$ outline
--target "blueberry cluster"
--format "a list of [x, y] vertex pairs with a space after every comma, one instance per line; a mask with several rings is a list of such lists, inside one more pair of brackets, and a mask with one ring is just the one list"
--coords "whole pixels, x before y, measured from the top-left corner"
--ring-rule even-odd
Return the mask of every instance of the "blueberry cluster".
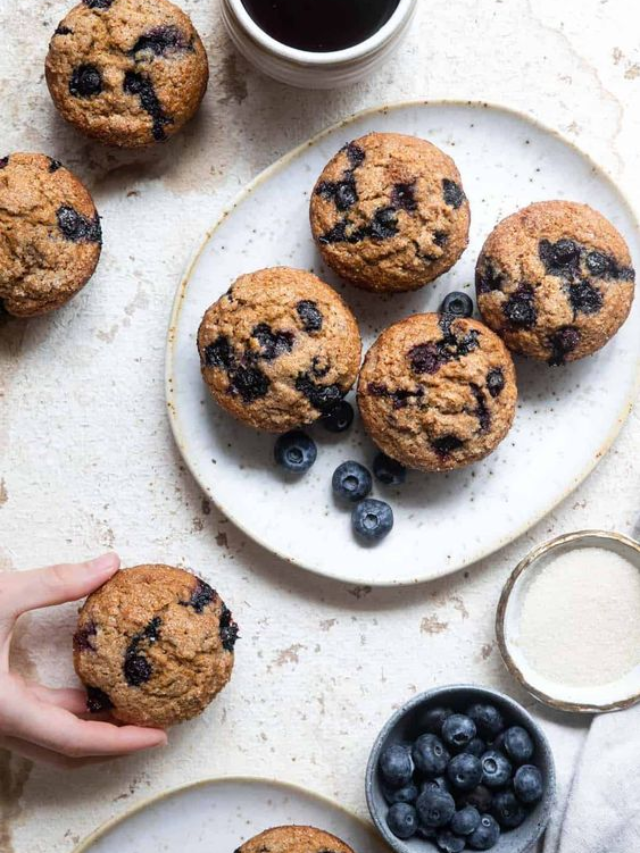
[[411, 744], [398, 744], [387, 747], [380, 756], [379, 771], [383, 794], [390, 807], [387, 816], [387, 825], [395, 837], [405, 840], [415, 837], [431, 841], [444, 853], [460, 853], [467, 848], [482, 851], [495, 847], [502, 832], [517, 828], [524, 822], [530, 810], [541, 798], [544, 790], [542, 776], [535, 763], [535, 746], [529, 733], [522, 727], [508, 724], [499, 710], [492, 705], [474, 704], [463, 715], [443, 706], [429, 709], [423, 720], [423, 733]]
[[[347, 461], [338, 466], [332, 477], [332, 490], [337, 499], [348, 504], [355, 504], [351, 514], [353, 532], [362, 543], [374, 543], [381, 540], [391, 531], [394, 521], [392, 509], [388, 503], [369, 497], [373, 487], [373, 475], [382, 484], [388, 486], [399, 486], [406, 480], [406, 469], [399, 463], [382, 453], [378, 453], [373, 461], [373, 474], [363, 465], [354, 461]], [[317, 460], [317, 446], [313, 439], [304, 431], [294, 430], [279, 437], [275, 442], [274, 455], [276, 463], [290, 473], [300, 475], [306, 473]], [[320, 422], [328, 432], [337, 434], [348, 431], [354, 419], [354, 409], [347, 401], [343, 400], [321, 416]]]

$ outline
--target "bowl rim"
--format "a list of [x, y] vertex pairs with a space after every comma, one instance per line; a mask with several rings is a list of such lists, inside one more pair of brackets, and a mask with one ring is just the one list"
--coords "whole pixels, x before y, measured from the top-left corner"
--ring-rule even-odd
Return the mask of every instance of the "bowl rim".
[[493, 701], [522, 716], [530, 728], [544, 755], [546, 767], [546, 779], [545, 792], [540, 802], [541, 814], [537, 822], [532, 825], [532, 832], [524, 847], [517, 851], [505, 851], [505, 853], [524, 853], [535, 845], [546, 829], [557, 800], [555, 759], [549, 740], [540, 723], [535, 720], [526, 708], [512, 697], [493, 688], [471, 683], [462, 683], [439, 686], [415, 695], [392, 714], [377, 735], [370, 753], [365, 776], [365, 793], [368, 809], [375, 826], [386, 842], [397, 853], [415, 853], [408, 843], [393, 836], [387, 827], [375, 803], [373, 794], [377, 781], [377, 770], [379, 757], [390, 733], [401, 719], [422, 704], [430, 703], [442, 696], [450, 697], [453, 692], [466, 692], [473, 694], [468, 697]]
[[321, 67], [352, 62], [363, 59], [383, 47], [408, 20], [417, 6], [417, 0], [399, 0], [398, 5], [387, 22], [371, 36], [358, 44], [340, 50], [321, 52], [298, 49], [279, 41], [268, 34], [254, 21], [241, 0], [225, 0], [246, 35], [258, 46], [272, 55], [284, 60], [309, 67]]
[[580, 547], [580, 542], [590, 538], [606, 542], [614, 542], [625, 545], [640, 555], [640, 543], [624, 534], [596, 529], [586, 529], [560, 535], [535, 547], [515, 567], [503, 588], [496, 612], [495, 628], [498, 645], [504, 664], [509, 672], [525, 690], [541, 703], [560, 711], [585, 714], [604, 713], [624, 710], [640, 702], [640, 693], [628, 697], [611, 703], [583, 703], [567, 701], [550, 696], [530, 683], [512, 656], [506, 634], [506, 617], [511, 599], [511, 595], [520, 576], [540, 559], [550, 553], [569, 544], [576, 548]]

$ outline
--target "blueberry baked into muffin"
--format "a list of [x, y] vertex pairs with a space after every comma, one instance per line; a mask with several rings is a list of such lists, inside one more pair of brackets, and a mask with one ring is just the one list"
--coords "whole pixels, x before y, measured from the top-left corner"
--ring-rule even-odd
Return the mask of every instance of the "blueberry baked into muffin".
[[205, 93], [208, 81], [208, 60], [201, 39], [187, 15], [167, 0], [84, 0], [63, 19], [52, 37], [46, 62], [46, 78], [52, 98], [61, 115], [83, 133], [104, 143], [127, 148], [138, 147], [162, 141], [176, 133], [195, 113]]
[[268, 830], [248, 841], [235, 851], [235, 853], [353, 853], [353, 850], [338, 838], [326, 832], [311, 827], [301, 826], [286, 826]]
[[407, 467], [427, 471], [438, 471], [459, 468], [479, 460], [492, 452], [508, 433], [514, 419], [517, 396], [515, 371], [510, 354], [499, 337], [481, 323], [469, 318], [455, 318], [451, 315], [430, 313], [412, 316], [386, 329], [367, 353], [358, 383], [358, 403], [365, 428], [375, 443], [390, 457]]
[[77, 628], [73, 641], [75, 670], [87, 689], [89, 711], [109, 711], [117, 720], [134, 725], [167, 727], [199, 715], [231, 678], [238, 628], [231, 613], [214, 589], [187, 571], [163, 565], [144, 565], [121, 571], [88, 598], [81, 609]]
[[334, 290], [309, 272], [282, 267], [267, 269], [241, 276], [224, 295], [206, 311], [198, 332], [198, 343], [203, 377], [216, 402], [236, 418], [255, 428], [280, 433], [314, 421], [337, 405], [355, 382], [360, 362], [361, 340], [356, 320], [347, 306]]
[[501, 221], [486, 241], [477, 263], [476, 282], [478, 305], [484, 321], [501, 336], [512, 351], [557, 365], [582, 358], [596, 352], [612, 338], [626, 320], [633, 302], [635, 274], [626, 241], [609, 221], [587, 205], [563, 201], [550, 201], [533, 204]]
[[8, 313], [21, 317], [40, 315], [61, 307], [80, 291], [94, 272], [101, 253], [101, 231], [99, 218], [90, 194], [79, 180], [59, 162], [42, 154], [15, 153], [0, 159], [0, 302]]
[[313, 235], [323, 259], [339, 275], [362, 289], [383, 292], [410, 291], [428, 284], [451, 268], [458, 260], [467, 246], [470, 220], [470, 212], [457, 167], [451, 158], [431, 143], [415, 137], [391, 133], [371, 133], [345, 146], [327, 165], [314, 188], [310, 206], [310, 218]]

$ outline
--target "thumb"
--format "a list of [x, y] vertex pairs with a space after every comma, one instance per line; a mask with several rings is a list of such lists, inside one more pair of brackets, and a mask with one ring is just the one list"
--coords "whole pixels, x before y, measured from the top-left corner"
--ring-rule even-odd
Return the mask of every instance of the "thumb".
[[0, 617], [16, 617], [27, 611], [76, 600], [89, 594], [106, 582], [118, 570], [120, 563], [119, 557], [114, 553], [109, 553], [90, 561], [76, 564], [61, 564], [37, 570], [0, 575]]

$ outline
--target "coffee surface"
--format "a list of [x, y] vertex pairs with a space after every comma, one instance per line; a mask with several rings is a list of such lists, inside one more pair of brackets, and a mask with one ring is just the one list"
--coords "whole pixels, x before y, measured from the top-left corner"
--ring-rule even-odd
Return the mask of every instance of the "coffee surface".
[[241, 0], [247, 11], [260, 28], [277, 41], [298, 49], [316, 52], [326, 52], [345, 49], [361, 43], [376, 33], [391, 17], [399, 5], [399, 0]]

